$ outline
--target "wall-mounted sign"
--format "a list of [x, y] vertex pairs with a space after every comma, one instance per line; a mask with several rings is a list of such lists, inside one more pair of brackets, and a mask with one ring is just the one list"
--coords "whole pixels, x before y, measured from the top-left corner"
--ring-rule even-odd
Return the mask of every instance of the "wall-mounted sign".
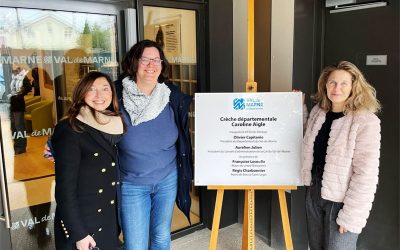
[[301, 185], [301, 160], [303, 127], [302, 126], [302, 98], [300, 93], [278, 93], [195, 93], [195, 107], [196, 111], [195, 124], [195, 185]]
[[367, 55], [366, 58], [366, 65], [387, 65], [387, 55]]

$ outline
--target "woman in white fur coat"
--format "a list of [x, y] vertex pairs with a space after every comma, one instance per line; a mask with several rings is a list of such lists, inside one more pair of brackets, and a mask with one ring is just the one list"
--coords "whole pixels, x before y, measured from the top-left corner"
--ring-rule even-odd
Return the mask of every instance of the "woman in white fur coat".
[[306, 187], [306, 204], [307, 224], [310, 249], [335, 249], [339, 250], [356, 249], [357, 238], [365, 225], [371, 209], [378, 181], [380, 149], [380, 119], [374, 114], [380, 110], [380, 104], [376, 97], [375, 89], [368, 83], [363, 75], [355, 65], [346, 61], [342, 61], [337, 64], [326, 67], [322, 72], [318, 82], [318, 91], [315, 96], [316, 104], [310, 113], [307, 123], [303, 143], [303, 166], [302, 170], [303, 180]]

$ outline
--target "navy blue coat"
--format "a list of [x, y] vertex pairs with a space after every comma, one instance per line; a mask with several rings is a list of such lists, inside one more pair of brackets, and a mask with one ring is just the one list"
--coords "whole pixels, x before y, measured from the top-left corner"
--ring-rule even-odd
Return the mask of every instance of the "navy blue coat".
[[[192, 151], [190, 139], [188, 114], [190, 105], [192, 100], [192, 97], [182, 93], [174, 84], [166, 84], [171, 91], [170, 98], [170, 103], [174, 113], [175, 122], [178, 129], [178, 139], [176, 143], [177, 152], [178, 186], [178, 190], [176, 199], [176, 203], [179, 209], [184, 213], [190, 223], [190, 216], [191, 198], [189, 193], [192, 179]], [[120, 105], [123, 105], [122, 98], [122, 80], [117, 80], [115, 83], [117, 95], [119, 100]]]

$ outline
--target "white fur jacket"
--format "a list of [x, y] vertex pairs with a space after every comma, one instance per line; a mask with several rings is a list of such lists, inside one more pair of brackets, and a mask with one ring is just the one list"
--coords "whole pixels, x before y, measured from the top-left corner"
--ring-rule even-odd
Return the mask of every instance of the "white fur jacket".
[[[371, 112], [361, 112], [354, 114], [348, 114], [338, 119], [333, 121], [328, 142], [325, 167], [324, 168], [321, 193], [322, 198], [328, 200], [336, 202], [343, 202], [344, 206], [339, 212], [336, 222], [351, 232], [356, 233], [360, 233], [365, 226], [371, 209], [378, 182], [381, 132], [379, 118]], [[326, 112], [321, 109], [316, 105], [310, 113], [303, 141], [303, 164], [302, 173], [304, 184], [309, 187], [311, 180], [311, 172], [313, 160], [313, 153], [314, 141], [326, 118]]]

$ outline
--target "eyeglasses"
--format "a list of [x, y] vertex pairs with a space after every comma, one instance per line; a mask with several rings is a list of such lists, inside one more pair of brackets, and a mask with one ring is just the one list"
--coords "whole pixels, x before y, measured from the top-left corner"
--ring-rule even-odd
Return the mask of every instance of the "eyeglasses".
[[139, 60], [142, 65], [145, 66], [149, 65], [150, 63], [155, 66], [160, 66], [163, 60], [162, 60], [158, 58], [154, 58], [152, 59], [144, 57], [141, 57]]

